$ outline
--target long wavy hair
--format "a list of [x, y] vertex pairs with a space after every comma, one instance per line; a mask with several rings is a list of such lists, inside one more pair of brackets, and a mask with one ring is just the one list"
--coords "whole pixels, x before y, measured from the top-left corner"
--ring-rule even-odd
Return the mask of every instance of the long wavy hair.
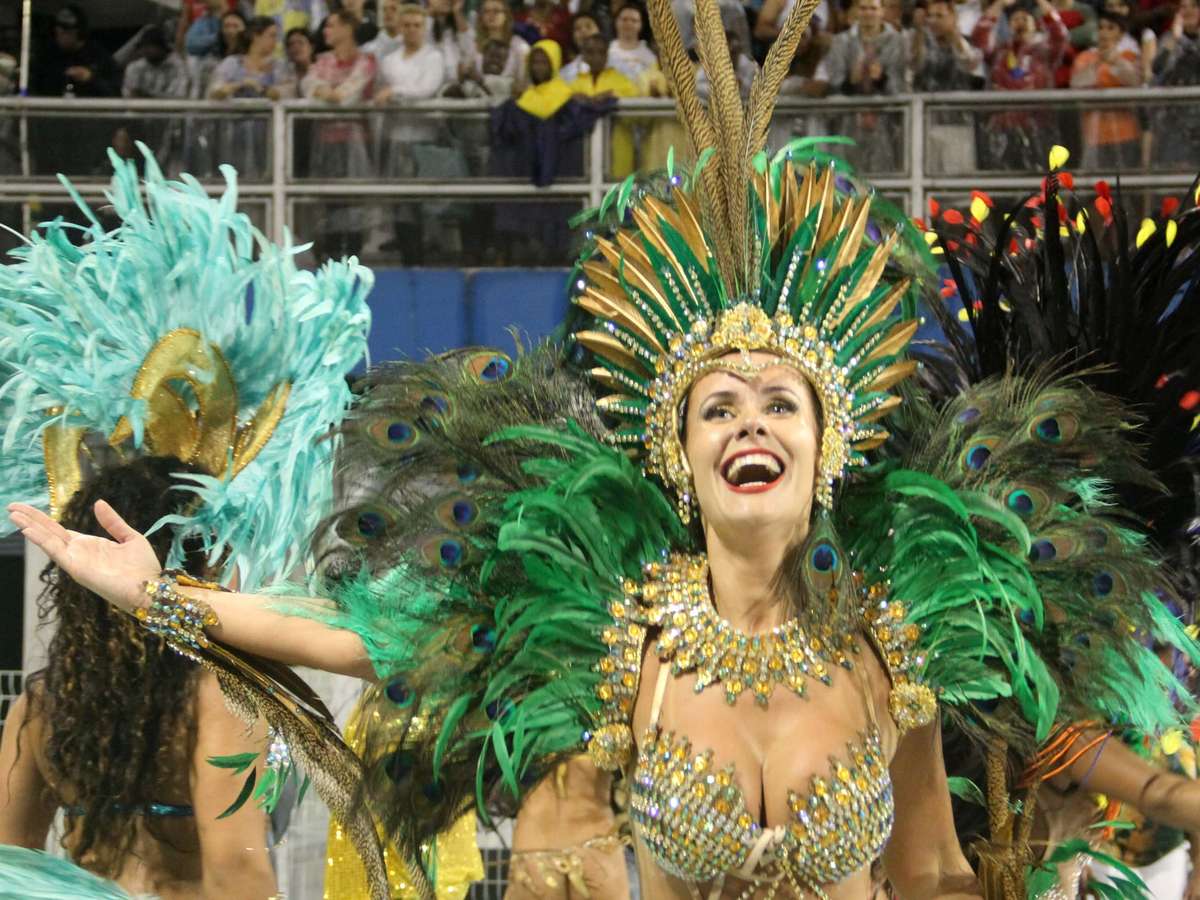
[[[165, 643], [93, 593], [82, 588], [51, 563], [40, 573], [44, 588], [38, 603], [40, 618], [57, 620], [47, 666], [32, 676], [30, 699], [46, 730], [45, 757], [57, 781], [70, 787], [68, 798], [79, 815], [70, 852], [100, 874], [115, 877], [133, 845], [146, 803], [178, 799], [153, 796], [167, 780], [166, 766], [178, 761], [179, 755], [160, 752], [184, 739], [187, 748], [193, 741], [195, 664], [168, 648]], [[94, 503], [103, 497], [135, 528], [144, 533], [163, 516], [183, 510], [194, 496], [180, 489], [173, 473], [200, 471], [172, 457], [145, 457], [104, 469], [71, 498], [60, 519], [65, 528], [105, 536], [93, 513]], [[166, 557], [172, 536], [168, 527], [147, 536], [161, 560]], [[203, 553], [190, 551], [186, 567], [193, 575], [204, 575]]]

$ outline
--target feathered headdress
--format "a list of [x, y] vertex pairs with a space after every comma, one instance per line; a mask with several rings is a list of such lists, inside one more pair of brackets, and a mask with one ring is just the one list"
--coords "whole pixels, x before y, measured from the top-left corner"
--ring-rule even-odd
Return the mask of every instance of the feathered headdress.
[[898, 235], [884, 238], [872, 216], [873, 197], [856, 198], [843, 189], [833, 167], [796, 169], [787, 153], [770, 160], [762, 150], [780, 83], [815, 3], [797, 3], [743, 107], [716, 2], [698, 2], [696, 20], [701, 58], [712, 84], [711, 104], [705, 109], [696, 92], [694, 74], [668, 0], [650, 3], [651, 17], [683, 120], [700, 161], [696, 190], [675, 178], [668, 198], [644, 197], [631, 205], [632, 225], [596, 242], [597, 255], [582, 266], [586, 286], [576, 301], [596, 318], [596, 325], [575, 335], [600, 361], [592, 375], [613, 393], [601, 400], [601, 408], [622, 420], [613, 441], [645, 451], [647, 468], [675, 491], [685, 520], [691, 505], [690, 472], [680, 443], [679, 413], [691, 385], [706, 373], [720, 368], [753, 374], [748, 352], [765, 350], [800, 371], [814, 388], [824, 414], [817, 501], [829, 509], [836, 481], [888, 437], [877, 421], [900, 402], [889, 390], [916, 368], [902, 356], [917, 323], [892, 316], [908, 289], [908, 279], [884, 277]]
[[112, 156], [116, 172], [107, 198], [120, 222], [111, 232], [64, 179], [88, 224], [77, 233], [60, 219], [50, 223], [13, 254], [17, 261], [0, 268], [0, 357], [8, 368], [0, 392], [5, 421], [0, 473], [2, 499], [31, 503], [57, 514], [90, 473], [135, 454], [170, 455], [199, 466], [208, 474], [180, 477], [179, 488], [197, 495], [187, 513], [168, 517], [160, 523], [174, 526], [173, 563], [180, 561], [185, 540], [199, 537], [212, 560], [227, 559], [226, 574], [239, 573], [243, 589], [252, 589], [266, 577], [285, 573], [299, 561], [302, 542], [329, 503], [333, 442], [322, 439], [341, 418], [350, 398], [344, 375], [364, 357], [372, 273], [352, 262], [330, 263], [314, 274], [296, 268], [293, 248], [273, 245], [238, 211], [235, 172], [223, 168], [228, 187], [220, 199], [210, 199], [196, 180], [167, 181], [145, 148], [147, 175], [140, 185], [135, 165]]

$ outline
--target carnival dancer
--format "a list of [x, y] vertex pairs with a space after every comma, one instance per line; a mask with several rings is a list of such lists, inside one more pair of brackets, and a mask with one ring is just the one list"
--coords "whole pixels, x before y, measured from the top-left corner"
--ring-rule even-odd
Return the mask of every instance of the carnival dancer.
[[[226, 676], [333, 781], [358, 778], [352, 791], [410, 860], [436, 876], [427, 848], [468, 810], [520, 812], [515, 851], [558, 855], [579, 878], [542, 879], [541, 895], [620, 896], [609, 879], [620, 843], [609, 797], [625, 788], [644, 897], [861, 897], [877, 855], [901, 896], [978, 896], [980, 889], [954, 837], [937, 713], [980, 742], [998, 739], [1030, 757], [1060, 721], [1124, 720], [1150, 733], [1178, 725], [1173, 676], [1133, 635], [1137, 629], [1197, 652], [1151, 587], [1171, 590], [1158, 559], [1108, 497], [1109, 484], [1148, 478], [1127, 438], [1121, 404], [1076, 381], [1038, 372], [981, 383], [938, 407], [898, 387], [917, 367], [904, 351], [916, 328], [909, 273], [920, 273], [924, 242], [835, 164], [807, 164], [763, 152], [775, 96], [813, 4], [796, 4], [744, 107], [715, 1], [698, 4], [697, 33], [712, 92], [705, 108], [668, 3], [650, 5], [659, 44], [697, 155], [697, 169], [619, 185], [603, 204], [579, 270], [574, 299], [595, 324], [576, 333], [576, 344], [593, 354], [603, 419], [575, 417], [591, 387], [534, 359], [494, 360], [435, 382], [423, 420], [386, 431], [400, 448], [395, 477], [412, 488], [379, 521], [376, 555], [394, 561], [386, 571], [326, 587], [327, 601], [215, 592], [171, 581], [141, 534], [104, 511], [113, 542], [70, 532], [27, 505], [10, 511], [22, 531], [82, 583], [129, 612], [145, 607], [151, 584], [155, 614], [187, 605], [205, 610], [176, 639]], [[227, 646], [375, 679], [361, 717], [368, 726], [357, 762], [330, 736], [319, 753], [307, 718], [280, 716], [282, 689]], [[1026, 874], [1024, 824], [1005, 806], [992, 821], [995, 849], [979, 876], [988, 897], [1018, 897]], [[374, 832], [355, 834], [377, 897], [386, 897], [386, 876]], [[566, 762], [567, 798], [547, 821], [535, 799]], [[903, 414], [908, 441], [889, 445], [889, 424]], [[421, 448], [421, 467], [403, 458], [408, 446]]]
[[[112, 157], [116, 171], [108, 197], [119, 224], [106, 231], [94, 211], [74, 195], [87, 224], [77, 231], [59, 219], [37, 230], [0, 271], [0, 402], [7, 428], [0, 469], [0, 495], [47, 509], [65, 527], [100, 535], [96, 509], [117, 512], [148, 534], [157, 556], [190, 578], [232, 581], [252, 590], [300, 563], [299, 549], [331, 501], [333, 441], [327, 439], [350, 400], [344, 375], [365, 356], [371, 274], [352, 262], [331, 263], [315, 274], [296, 269], [293, 248], [271, 245], [236, 208], [236, 182], [228, 169], [225, 196], [211, 200], [197, 182], [167, 182], [144, 147], [147, 176], [140, 184], [135, 164]], [[129, 619], [52, 564], [43, 573], [42, 611], [56, 622], [45, 669], [32, 675], [10, 713], [0, 749], [0, 842], [30, 849], [0, 848], [0, 896], [21, 898], [130, 892], [172, 898], [274, 896], [267, 818], [256, 803], [237, 809], [246, 771], [263, 800], [274, 800], [290, 762], [287, 746], [245, 705], [237, 716], [227, 707], [217, 676], [171, 649], [161, 633], [179, 624], [163, 618]], [[117, 884], [91, 879], [61, 861], [37, 857], [59, 807], [67, 816], [63, 845], [77, 863]]]

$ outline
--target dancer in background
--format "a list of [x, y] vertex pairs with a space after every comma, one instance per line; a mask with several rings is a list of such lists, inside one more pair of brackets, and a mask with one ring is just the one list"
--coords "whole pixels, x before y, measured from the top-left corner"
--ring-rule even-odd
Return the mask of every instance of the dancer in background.
[[[209, 199], [197, 183], [168, 183], [146, 151], [147, 179], [140, 185], [134, 164], [118, 161], [109, 198], [120, 224], [106, 232], [83, 202], [85, 243], [76, 247], [70, 225], [57, 221], [34, 233], [0, 274], [0, 400], [8, 427], [0, 470], [0, 495], [38, 503], [73, 530], [102, 534], [95, 511], [102, 497], [149, 534], [157, 553], [188, 577], [258, 586], [290, 570], [302, 559], [300, 547], [329, 503], [334, 443], [328, 436], [351, 399], [343, 377], [364, 356], [370, 272], [348, 263], [331, 264], [315, 274], [297, 270], [291, 249], [273, 246], [237, 211], [232, 170], [224, 199]], [[41, 849], [58, 807], [67, 817], [63, 844], [75, 862], [132, 892], [169, 898], [266, 897], [275, 894], [266, 817], [256, 803], [244, 804], [243, 779], [251, 771], [261, 799], [274, 800], [279, 772], [291, 764], [287, 745], [243, 705], [244, 721], [227, 707], [216, 675], [170, 647], [163, 635], [173, 624], [151, 616], [149, 631], [50, 565], [41, 609], [56, 625], [46, 668], [32, 676], [9, 716], [0, 750], [0, 843]], [[58, 862], [7, 846], [0, 849], [0, 896], [28, 898], [52, 885]]]

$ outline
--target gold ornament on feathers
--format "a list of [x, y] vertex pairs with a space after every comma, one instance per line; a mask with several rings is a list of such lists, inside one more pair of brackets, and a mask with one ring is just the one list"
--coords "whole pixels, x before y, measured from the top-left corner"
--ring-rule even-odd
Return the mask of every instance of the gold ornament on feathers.
[[[291, 386], [282, 381], [270, 391], [248, 424], [238, 425], [239, 399], [235, 379], [219, 346], [206, 344], [200, 332], [182, 327], [163, 336], [146, 356], [131, 386], [131, 396], [146, 403], [146, 416], [142, 445], [150, 454], [174, 457], [197, 465], [215, 477], [233, 477], [255, 458], [272, 435], [284, 413]], [[45, 464], [50, 490], [51, 513], [56, 519], [85, 479], [86, 462], [93, 451], [88, 445], [86, 428], [53, 422], [43, 433]], [[123, 416], [105, 442], [119, 454], [125, 453], [134, 437], [133, 425]]]

